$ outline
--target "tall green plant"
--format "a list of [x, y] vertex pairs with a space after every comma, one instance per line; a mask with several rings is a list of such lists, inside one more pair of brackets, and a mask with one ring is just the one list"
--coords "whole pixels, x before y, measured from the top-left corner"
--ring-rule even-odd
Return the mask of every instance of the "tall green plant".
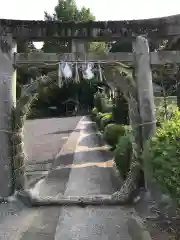
[[126, 124], [124, 125], [128, 124], [128, 105], [126, 101], [120, 93], [118, 93], [116, 97], [113, 100], [113, 105], [112, 109], [113, 119], [116, 123], [121, 124]]
[[127, 174], [130, 168], [130, 164], [132, 155], [132, 139], [131, 134], [128, 133], [128, 134], [124, 136], [120, 136], [114, 152], [114, 159], [117, 167], [120, 173], [122, 178], [126, 180]]
[[103, 102], [104, 94], [103, 94], [98, 91], [94, 96], [94, 106], [97, 108], [98, 112], [103, 112]]
[[156, 114], [157, 122], [158, 126], [160, 126], [166, 121], [172, 119], [173, 116], [177, 114], [176, 111], [176, 106], [172, 104], [168, 104], [166, 108], [166, 110], [163, 105], [164, 104], [161, 104], [157, 106], [156, 109]]
[[171, 119], [164, 122], [157, 130], [156, 136], [150, 140], [150, 145], [149, 143], [150, 148], [147, 155], [145, 155], [146, 159], [148, 155], [148, 158], [149, 162], [152, 169], [152, 173], [157, 182], [164, 192], [168, 193], [172, 198], [180, 204], [180, 113], [176, 107], [172, 112]]

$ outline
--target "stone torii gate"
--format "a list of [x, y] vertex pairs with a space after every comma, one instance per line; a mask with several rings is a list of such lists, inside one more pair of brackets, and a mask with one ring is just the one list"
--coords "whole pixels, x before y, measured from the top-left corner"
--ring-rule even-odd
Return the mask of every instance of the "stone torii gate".
[[[154, 134], [156, 122], [155, 119], [151, 69], [150, 65], [156, 65], [168, 63], [180, 63], [180, 52], [155, 52], [149, 53], [148, 41], [145, 38], [160, 39], [174, 38], [180, 34], [180, 15], [176, 15], [170, 17], [155, 19], [124, 21], [117, 21], [80, 23], [71, 22], [63, 23], [57, 22], [9, 20], [3, 19], [0, 20], [1, 37], [0, 63], [0, 72], [1, 80], [0, 95], [1, 99], [0, 104], [0, 141], [1, 147], [0, 151], [1, 157], [0, 180], [1, 185], [0, 190], [0, 196], [5, 197], [9, 196], [14, 192], [12, 178], [13, 165], [12, 164], [12, 154], [10, 141], [11, 131], [11, 110], [16, 104], [16, 66], [20, 65], [29, 64], [41, 65], [45, 63], [57, 63], [62, 60], [71, 61], [77, 61], [86, 58], [86, 61], [95, 62], [101, 62], [105, 64], [114, 65], [119, 62], [126, 63], [130, 63], [135, 66], [136, 73], [135, 80], [136, 89], [133, 86], [138, 102], [137, 111], [139, 111], [140, 119], [134, 120], [142, 126], [142, 134], [144, 141]], [[25, 54], [16, 52], [16, 42], [18, 39], [23, 40], [42, 41], [50, 38], [51, 39], [60, 39], [72, 40], [72, 52], [65, 54], [55, 54], [37, 53]], [[123, 38], [127, 39], [131, 38], [134, 43], [134, 53], [111, 53], [98, 55], [85, 53], [85, 41], [101, 41], [118, 40]], [[124, 80], [133, 79], [133, 75], [131, 71], [125, 68], [120, 65], [115, 68], [116, 75], [119, 72], [125, 73], [126, 77], [119, 75], [120, 81], [113, 82], [114, 85], [124, 91], [128, 97], [127, 84]], [[148, 184], [149, 176], [145, 174], [147, 186]]]

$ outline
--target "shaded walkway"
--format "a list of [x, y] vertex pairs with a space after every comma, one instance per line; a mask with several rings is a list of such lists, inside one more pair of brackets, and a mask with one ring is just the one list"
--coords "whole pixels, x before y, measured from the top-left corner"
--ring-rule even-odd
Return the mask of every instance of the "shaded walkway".
[[81, 117], [77, 116], [79, 117], [59, 118], [40, 119], [34, 120], [29, 120], [25, 122], [25, 127], [24, 131], [25, 139], [25, 148], [27, 156], [26, 167], [26, 174], [28, 181], [30, 185], [35, 184], [36, 181], [47, 175], [53, 164], [58, 153], [59, 153], [63, 146], [67, 141], [71, 133], [73, 132]]
[[[1, 236], [7, 236], [4, 239], [10, 240], [13, 235], [13, 240], [28, 240], [32, 239], [39, 240], [57, 240], [61, 239], [70, 240], [131, 240], [127, 228], [126, 221], [134, 210], [118, 206], [89, 206], [84, 208], [78, 207], [57, 207], [42, 207], [30, 209], [24, 207], [18, 215], [8, 218], [0, 223]], [[93, 137], [97, 136], [91, 122], [86, 118], [82, 119], [75, 130], [70, 136], [61, 154], [53, 164], [53, 169], [41, 183], [38, 189], [40, 196], [56, 196], [60, 195], [71, 196], [79, 196], [111, 194], [119, 188], [121, 184], [113, 165], [112, 155], [102, 141], [99, 145], [99, 137]], [[9, 231], [9, 236], [6, 235]], [[14, 230], [11, 229], [12, 225]]]
[[[74, 155], [74, 159], [68, 182], [67, 183], [64, 195], [68, 196], [106, 194], [111, 194], [119, 188], [121, 183], [119, 179], [117, 178], [115, 170], [113, 166], [112, 156], [105, 145], [100, 141], [96, 134], [90, 121], [87, 118], [82, 121], [81, 134], [76, 147], [76, 151]], [[107, 240], [111, 239], [118, 240], [129, 240], [131, 239], [128, 233], [127, 227], [125, 222], [132, 210], [121, 207], [94, 207], [90, 206], [85, 208], [71, 207], [72, 208], [62, 207], [61, 213], [56, 231], [55, 240], [61, 239], [74, 240]], [[87, 147], [85, 151], [84, 145]]]

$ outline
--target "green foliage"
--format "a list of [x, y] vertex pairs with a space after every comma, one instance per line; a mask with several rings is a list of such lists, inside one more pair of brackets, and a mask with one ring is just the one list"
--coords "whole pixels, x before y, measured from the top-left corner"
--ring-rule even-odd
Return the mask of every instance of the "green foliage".
[[97, 108], [98, 112], [103, 112], [103, 101], [104, 95], [102, 93], [98, 92], [94, 95], [94, 106]]
[[144, 153], [144, 156], [149, 158], [150, 165], [152, 168], [152, 173], [157, 181], [157, 183], [161, 186], [162, 190], [169, 194], [172, 198], [180, 203], [180, 146], [180, 113], [177, 108], [173, 109], [171, 119], [164, 122], [161, 127], [157, 129], [156, 136], [150, 140], [150, 148], [147, 157]]
[[112, 113], [105, 113], [105, 116], [104, 114], [100, 121], [100, 129], [103, 130], [104, 130], [104, 129], [108, 124], [113, 123]]
[[[78, 8], [75, 1], [73, 0], [61, 0], [63, 1], [58, 1], [58, 3], [55, 8], [54, 11], [53, 15], [51, 15], [46, 12], [45, 15], [45, 20], [48, 21], [58, 20], [62, 22], [87, 21], [96, 19], [95, 18], [88, 8], [82, 7], [84, 8], [78, 9]], [[93, 102], [93, 96], [94, 90], [92, 85], [83, 80], [78, 85], [78, 87], [71, 87], [71, 83], [64, 87], [63, 86], [63, 91], [67, 97], [63, 100], [60, 93], [58, 97], [57, 99], [56, 97], [56, 102], [61, 102], [66, 100], [66, 99], [74, 97], [79, 100], [81, 106], [86, 107], [91, 107]], [[71, 52], [71, 49], [72, 41], [66, 40], [61, 42], [51, 39], [44, 42], [43, 51], [48, 53], [67, 52]], [[71, 90], [70, 92], [68, 88], [71, 88]], [[81, 79], [81, 74], [80, 76], [80, 81]]]
[[176, 109], [176, 106], [172, 104], [168, 104], [166, 108], [165, 107], [163, 104], [161, 104], [157, 107], [156, 108], [156, 112], [157, 126], [161, 126], [164, 122], [164, 121], [169, 120], [172, 118], [175, 113], [174, 114], [174, 109]]
[[98, 110], [99, 112], [106, 113], [111, 113], [112, 111], [112, 105], [111, 101], [107, 98], [104, 92], [102, 92], [102, 93], [98, 91], [98, 93], [97, 91], [95, 95], [94, 93], [94, 105]]
[[118, 142], [118, 140], [120, 136], [124, 136], [126, 132], [124, 125], [114, 124], [109, 124], [105, 127], [104, 134], [104, 138], [107, 143], [114, 148]]
[[[132, 52], [132, 41], [130, 40], [119, 40], [121, 41], [117, 41], [114, 43], [112, 45], [110, 52]], [[149, 43], [150, 51], [154, 51], [154, 50], [159, 48], [159, 41], [158, 43], [152, 40], [150, 40]]]
[[101, 119], [107, 114], [105, 113], [98, 112], [98, 114], [96, 116], [95, 120], [97, 125], [100, 130], [101, 128]]
[[[59, 20], [63, 22], [72, 21], [79, 21], [83, 22], [96, 20], [95, 19], [95, 17], [91, 12], [89, 8], [81, 7], [83, 8], [79, 9], [78, 8], [75, 1], [73, 0], [61, 0], [63, 1], [59, 1], [54, 10], [54, 14], [52, 15], [51, 15], [46, 12], [45, 13], [45, 20], [50, 21], [55, 20]], [[71, 42], [69, 41], [59, 42], [52, 40], [48, 40], [50, 41], [45, 41], [45, 43], [42, 49], [46, 52], [70, 52]], [[92, 42], [87, 44], [88, 50], [88, 52], [97, 52], [99, 53], [107, 51], [107, 44], [103, 42]]]
[[91, 112], [91, 113], [93, 120], [95, 119], [98, 113], [98, 111], [96, 107], [94, 107]]
[[[167, 105], [172, 105], [177, 106], [177, 97], [175, 96], [168, 96], [167, 98], [166, 96]], [[164, 97], [155, 97], [154, 100], [156, 107], [163, 106], [164, 104]]]
[[[55, 80], [53, 84], [53, 88], [44, 90], [39, 93], [39, 98], [34, 107], [34, 112], [37, 108], [44, 116], [44, 108], [55, 106], [58, 110], [60, 115], [65, 113], [66, 109], [64, 104], [61, 104], [67, 100], [67, 99], [72, 98], [80, 102], [80, 107], [83, 109], [92, 108], [93, 104], [93, 95], [96, 90], [91, 84], [86, 81], [81, 81], [81, 74], [80, 77], [80, 83], [76, 84], [69, 82], [63, 85], [61, 89], [56, 85], [57, 74], [54, 75]], [[75, 0], [60, 0], [55, 7], [53, 14], [45, 13], [45, 20], [48, 21], [58, 20], [62, 22], [66, 22], [83, 21], [95, 20], [95, 18], [89, 9], [84, 7], [80, 9], [77, 6]], [[49, 53], [67, 52], [71, 52], [71, 40], [59, 41], [52, 39], [47, 39], [44, 43], [42, 51]], [[27, 71], [27, 69], [19, 69], [18, 72], [18, 80], [19, 84], [17, 90], [18, 96], [20, 96], [21, 90], [21, 86], [27, 83], [27, 81], [31, 78], [35, 79], [37, 75], [35, 71], [31, 72]], [[33, 50], [31, 44], [24, 44], [20, 43], [18, 46], [22, 48], [18, 50], [18, 52], [28, 52]], [[53, 66], [50, 68], [45, 68], [40, 70], [39, 72], [43, 72], [45, 74], [55, 71], [57, 72], [57, 66]], [[97, 50], [98, 47], [94, 49]]]
[[[38, 69], [34, 67], [35, 68], [25, 66], [17, 69], [17, 96], [18, 100], [21, 94], [21, 87], [29, 82], [29, 80], [33, 78], [34, 80], [38, 75]], [[37, 50], [32, 42], [28, 42], [20, 40], [18, 40], [17, 43], [17, 52], [23, 53], [27, 53], [27, 54], [32, 52], [36, 52], [39, 50]]]
[[[58, 20], [63, 22], [72, 21], [80, 21], [84, 22], [86, 21], [95, 20], [95, 18], [91, 12], [89, 8], [81, 7], [83, 8], [79, 9], [78, 8], [75, 1], [73, 0], [62, 0], [60, 1], [59, 1], [54, 10], [54, 14], [52, 15], [51, 15], [46, 12], [45, 13], [45, 20], [47, 21]], [[44, 51], [49, 53], [66, 52], [71, 52], [71, 41], [61, 41], [61, 42], [54, 40], [47, 40], [49, 41], [45, 41], [43, 48]]]
[[113, 100], [113, 105], [112, 109], [113, 119], [117, 124], [128, 124], [128, 106], [127, 102], [124, 98], [122, 94], [121, 94], [118, 90], [117, 95]]
[[110, 52], [132, 52], [132, 41], [128, 41], [126, 40], [124, 41], [120, 40], [122, 41], [117, 41], [113, 44], [112, 45]]
[[104, 113], [112, 113], [112, 110], [113, 106], [111, 101], [109, 101], [106, 97], [103, 102], [103, 109], [102, 109]]
[[122, 178], [125, 179], [130, 168], [131, 157], [132, 153], [132, 143], [131, 136], [132, 135], [128, 134], [127, 135], [119, 137], [118, 144], [117, 142], [116, 148], [114, 152], [114, 158], [117, 168], [118, 169], [120, 173]]
[[108, 51], [108, 47], [107, 43], [103, 42], [93, 42], [89, 43], [89, 48], [88, 52], [94, 52], [98, 54], [99, 53], [107, 52]]

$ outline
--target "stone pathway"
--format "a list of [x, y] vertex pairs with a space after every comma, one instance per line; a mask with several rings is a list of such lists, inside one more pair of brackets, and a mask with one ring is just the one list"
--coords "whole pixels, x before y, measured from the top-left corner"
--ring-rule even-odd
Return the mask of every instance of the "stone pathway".
[[[117, 206], [89, 206], [85, 208], [68, 207], [43, 207], [30, 209], [24, 208], [17, 214], [7, 218], [1, 223], [1, 236], [4, 236], [6, 240], [28, 240], [32, 239], [39, 240], [57, 240], [61, 239], [70, 240], [107, 240], [111, 239], [118, 240], [131, 240], [131, 237], [129, 236], [126, 222], [133, 212], [134, 209]], [[113, 165], [112, 155], [102, 141], [100, 137], [93, 128], [93, 124], [88, 118], [84, 118], [79, 123], [77, 127], [78, 131], [73, 132], [68, 140], [67, 144], [55, 164], [54, 169], [41, 183], [34, 191], [44, 196], [55, 196], [58, 194], [63, 194], [67, 196], [85, 195], [84, 196], [103, 194], [111, 194], [120, 187], [120, 182], [117, 177], [117, 173]], [[13, 226], [14, 231], [9, 228]], [[5, 223], [5, 229], [2, 228]]]

